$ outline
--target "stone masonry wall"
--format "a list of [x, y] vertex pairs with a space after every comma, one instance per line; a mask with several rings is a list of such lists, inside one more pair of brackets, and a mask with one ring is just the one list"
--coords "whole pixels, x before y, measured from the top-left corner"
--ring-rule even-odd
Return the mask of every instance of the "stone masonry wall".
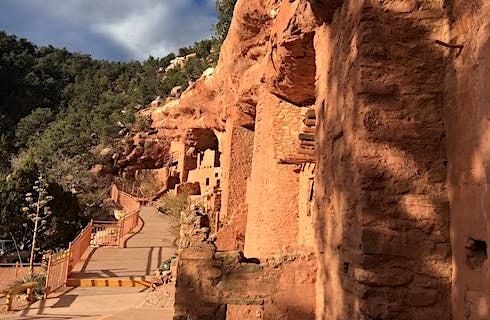
[[[490, 318], [490, 268], [487, 245], [490, 240], [488, 183], [490, 174], [489, 104], [490, 98], [490, 2], [486, 0], [312, 0], [279, 1], [246, 0], [238, 1], [230, 34], [225, 42], [215, 75], [198, 83], [192, 105], [206, 105], [200, 126], [223, 130], [222, 120], [226, 122], [222, 161], [223, 171], [223, 201], [216, 250], [212, 243], [183, 249], [177, 283], [176, 311], [200, 319], [313, 319], [312, 308], [316, 308], [316, 319], [348, 320], [481, 320]], [[315, 167], [279, 164], [279, 160], [296, 151], [302, 108], [311, 105], [316, 100]], [[310, 174], [314, 176], [313, 216], [309, 215], [311, 188]], [[252, 127], [254, 119], [255, 131], [238, 126]], [[308, 254], [313, 243], [315, 255]]]
[[490, 318], [490, 264], [488, 260], [488, 245], [490, 241], [490, 196], [489, 192], [490, 170], [490, 21], [490, 1], [468, 1], [456, 0], [450, 2], [451, 19], [452, 21], [450, 43], [465, 45], [462, 50], [445, 48], [450, 60], [447, 70], [446, 82], [447, 86], [446, 109], [446, 117], [448, 132], [448, 154], [451, 213], [452, 247], [454, 268], [452, 292], [452, 301], [453, 319], [462, 319], [481, 320]]
[[245, 249], [245, 256], [262, 258], [272, 254], [294, 250], [297, 246], [298, 222], [298, 202], [299, 176], [294, 165], [283, 165], [278, 163], [281, 156], [292, 151], [299, 142], [298, 137], [301, 120], [301, 108], [297, 107], [278, 98], [267, 91], [262, 89], [257, 107], [252, 171], [247, 193], [248, 210]]
[[265, 320], [286, 319], [314, 320], [315, 306], [314, 302], [316, 271], [316, 257], [312, 254], [271, 256], [260, 263], [243, 257], [241, 252], [235, 251], [217, 252], [206, 225], [208, 219], [199, 210], [184, 212], [181, 221], [177, 267], [175, 303], [175, 320], [261, 319]]
[[247, 215], [246, 194], [247, 185], [250, 175], [252, 163], [252, 152], [253, 148], [254, 132], [250, 130], [235, 124], [231, 121], [227, 121], [224, 139], [224, 150], [221, 157], [222, 175], [222, 205], [220, 215], [220, 229], [217, 235], [217, 247], [219, 251], [232, 250], [243, 250], [245, 238], [245, 231]]
[[317, 33], [315, 44], [317, 55], [317, 104], [318, 150], [317, 154], [315, 227], [319, 260], [317, 319], [399, 319], [450, 319], [451, 250], [449, 243], [449, 209], [446, 185], [446, 168], [447, 162], [443, 116], [443, 100], [445, 59], [442, 48], [434, 44], [435, 40], [447, 40], [447, 20], [441, 3], [434, 1], [359, 1], [347, 1]]
[[299, 183], [299, 190], [298, 197], [299, 201], [298, 206], [298, 244], [304, 248], [308, 248], [313, 251], [314, 245], [313, 210], [314, 179], [314, 172], [315, 164], [311, 163], [306, 163], [300, 166]]

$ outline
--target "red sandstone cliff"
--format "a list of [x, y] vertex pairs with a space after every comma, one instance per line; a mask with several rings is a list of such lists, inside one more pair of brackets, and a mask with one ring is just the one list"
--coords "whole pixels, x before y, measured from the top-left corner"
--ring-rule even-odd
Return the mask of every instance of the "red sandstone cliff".
[[[218, 65], [211, 75], [204, 76], [183, 93], [178, 101], [173, 100], [155, 109], [154, 115], [155, 125], [161, 130], [180, 130], [194, 128], [208, 128], [224, 130], [226, 121], [230, 120], [239, 125], [253, 127], [256, 111], [256, 106], [260, 97], [260, 90], [264, 89], [286, 101], [302, 106], [314, 104], [315, 95], [315, 58], [313, 46], [314, 31], [319, 23], [308, 1], [260, 1], [239, 1], [236, 6], [234, 18], [228, 35], [222, 47]], [[166, 132], [171, 135], [175, 133]]]
[[[223, 227], [217, 236], [218, 250], [244, 250], [246, 256], [262, 259], [278, 256], [316, 253], [316, 266], [288, 268], [288, 281], [300, 287], [305, 296], [289, 299], [291, 287], [279, 285], [260, 309], [265, 318], [304, 319], [320, 319], [484, 319], [490, 318], [489, 271], [486, 242], [490, 241], [487, 212], [488, 152], [487, 126], [489, 78], [485, 70], [489, 69], [490, 8], [487, 2], [400, 0], [379, 1], [361, 0], [295, 0], [287, 1], [243, 0], [238, 2], [230, 32], [222, 48], [219, 63], [213, 74], [199, 80], [178, 99], [153, 110], [154, 123], [162, 135], [182, 138], [197, 128], [224, 132], [220, 146], [224, 176], [221, 218]], [[301, 146], [300, 135], [307, 108], [314, 106], [316, 130], [312, 139], [315, 149], [314, 184], [307, 169], [284, 160]], [[232, 305], [238, 320], [248, 310]], [[314, 188], [314, 208], [313, 217], [308, 208]], [[317, 277], [303, 277], [318, 268]], [[447, 44], [465, 45], [462, 50]]]

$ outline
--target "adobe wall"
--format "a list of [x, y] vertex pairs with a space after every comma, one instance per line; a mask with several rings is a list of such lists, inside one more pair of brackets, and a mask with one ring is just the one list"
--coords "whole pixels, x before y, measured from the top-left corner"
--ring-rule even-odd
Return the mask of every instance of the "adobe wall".
[[244, 252], [246, 256], [261, 258], [273, 254], [290, 252], [297, 247], [298, 223], [298, 202], [299, 176], [294, 165], [287, 165], [279, 164], [279, 160], [286, 154], [295, 152], [299, 144], [298, 136], [301, 122], [301, 108], [282, 100], [265, 90], [261, 90], [256, 111], [256, 119], [252, 169], [247, 194], [248, 209], [245, 248]]
[[316, 260], [313, 254], [271, 256], [260, 263], [245, 259], [241, 253], [237, 251], [218, 252], [209, 236], [209, 229], [205, 227], [207, 218], [197, 211], [187, 213], [182, 222], [180, 230], [179, 253], [177, 265], [175, 304], [175, 314], [174, 319], [207, 319], [211, 320], [226, 319], [261, 319], [265, 320], [290, 319], [313, 320], [315, 316], [315, 306], [314, 302], [316, 271]]
[[316, 262], [313, 256], [291, 256], [281, 260], [270, 260], [260, 264], [242, 262], [238, 260], [237, 252], [230, 252], [216, 253], [211, 246], [204, 245], [197, 247], [189, 247], [181, 250], [177, 265], [177, 275], [175, 309], [175, 319], [244, 320], [252, 319], [263, 320], [290, 319], [315, 320], [315, 307], [314, 302], [315, 292]]
[[313, 206], [314, 184], [314, 174], [315, 164], [311, 163], [306, 163], [300, 166], [298, 201], [298, 237], [297, 241], [299, 246], [313, 250], [315, 244], [314, 239], [313, 216]]
[[317, 133], [318, 143], [315, 194], [315, 231], [319, 258], [317, 288], [317, 319], [395, 319], [399, 320], [450, 319], [451, 251], [449, 240], [449, 207], [446, 184], [447, 159], [443, 109], [445, 49], [435, 45], [434, 40], [447, 41], [447, 24], [444, 7], [434, 1], [352, 1], [345, 2], [316, 34], [315, 43], [317, 58]]
[[200, 168], [189, 171], [187, 181], [191, 183], [198, 182], [200, 186], [201, 196], [207, 195], [211, 195], [214, 191], [215, 187], [221, 184], [221, 167], [202, 167]]
[[170, 154], [172, 157], [173, 161], [177, 161], [177, 167], [173, 168], [179, 173], [180, 183], [188, 182], [187, 181], [189, 171], [197, 168], [197, 158], [187, 156], [186, 153], [189, 148], [184, 142], [176, 141], [172, 141], [170, 148]]
[[446, 49], [449, 53], [451, 62], [447, 70], [447, 80], [446, 118], [448, 129], [448, 148], [452, 245], [454, 269], [453, 276], [452, 299], [453, 319], [462, 319], [481, 320], [490, 318], [490, 265], [487, 258], [490, 239], [490, 196], [488, 189], [490, 178], [490, 53], [490, 2], [481, 0], [475, 1], [453, 0], [451, 10], [452, 25], [451, 32], [451, 43], [465, 45], [461, 52], [457, 49]]
[[217, 236], [217, 247], [219, 251], [234, 250], [243, 250], [245, 238], [245, 231], [247, 215], [246, 193], [248, 180], [251, 172], [254, 135], [253, 131], [238, 125], [231, 121], [227, 121], [226, 130], [222, 139], [223, 151], [221, 157], [222, 179], [221, 183], [222, 187], [222, 203], [219, 220], [221, 226]]

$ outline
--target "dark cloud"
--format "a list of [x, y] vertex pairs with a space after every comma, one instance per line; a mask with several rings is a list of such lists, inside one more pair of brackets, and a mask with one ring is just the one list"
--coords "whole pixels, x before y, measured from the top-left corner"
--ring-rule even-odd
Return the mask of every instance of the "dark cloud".
[[143, 59], [150, 55], [161, 56], [209, 36], [215, 19], [214, 10], [214, 0], [90, 0], [0, 0], [0, 29], [25, 37], [34, 42], [41, 45], [51, 44], [60, 47], [66, 47], [70, 50], [89, 53], [98, 58], [117, 60]]

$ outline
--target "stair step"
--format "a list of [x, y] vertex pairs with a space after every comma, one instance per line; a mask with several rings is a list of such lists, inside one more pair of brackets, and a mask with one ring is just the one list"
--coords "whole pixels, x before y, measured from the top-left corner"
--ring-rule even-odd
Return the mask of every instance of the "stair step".
[[151, 281], [150, 277], [142, 276], [132, 276], [130, 277], [124, 277], [102, 278], [68, 278], [66, 286], [71, 287], [122, 287], [126, 288], [135, 287], [151, 287]]

